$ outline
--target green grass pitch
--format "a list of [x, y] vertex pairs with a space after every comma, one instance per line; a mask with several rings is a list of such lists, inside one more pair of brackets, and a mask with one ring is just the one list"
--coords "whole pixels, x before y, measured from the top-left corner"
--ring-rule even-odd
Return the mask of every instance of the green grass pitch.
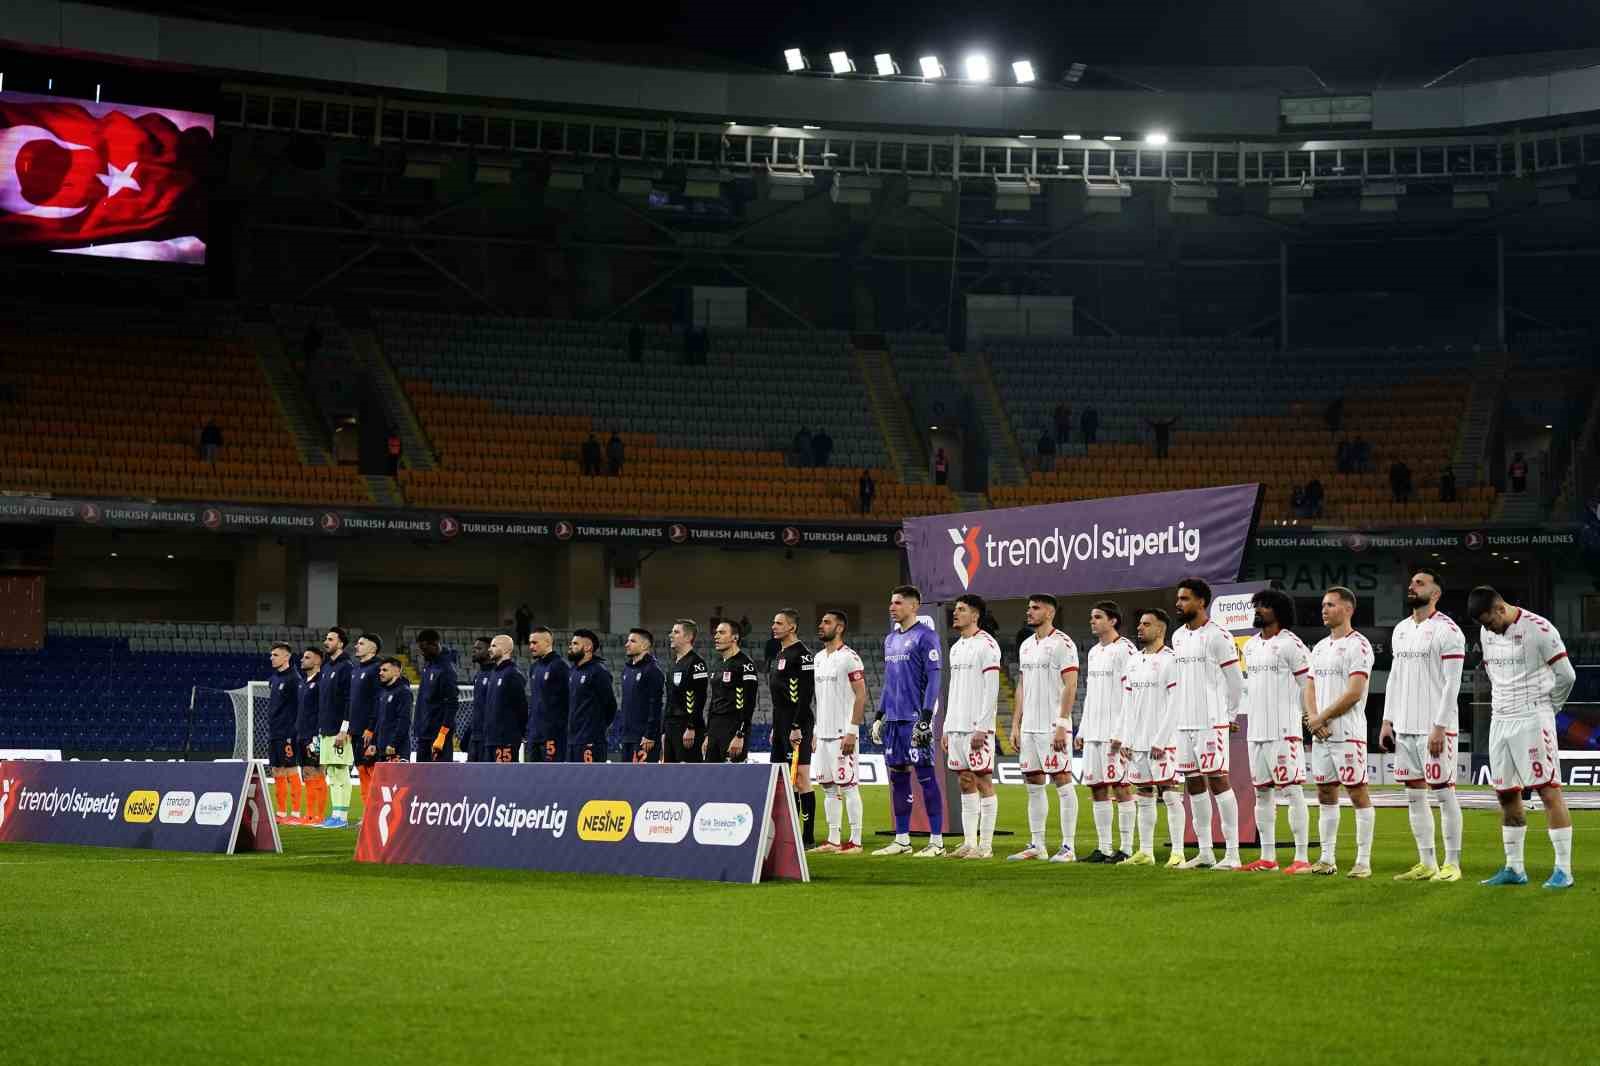
[[[1465, 881], [1455, 885], [1392, 883], [1416, 858], [1403, 807], [1378, 812], [1373, 881], [1050, 864], [812, 857], [813, 883], [752, 886], [353, 863], [354, 833], [286, 828], [284, 854], [202, 857], [37, 845], [0, 846], [0, 958], [5, 958], [0, 1063], [321, 1063], [928, 1063], [1016, 1057], [1040, 1062], [1309, 1063], [1558, 1063], [1590, 1061], [1600, 942], [1600, 813], [1575, 812], [1575, 888], [1560, 894], [1539, 889], [1552, 864], [1542, 813], [1530, 813], [1528, 888], [1488, 889], [1475, 883], [1498, 867], [1502, 851], [1494, 812], [1465, 811]], [[1000, 789], [1001, 828], [1022, 829], [1026, 794], [1017, 785]], [[887, 824], [887, 790], [864, 789], [868, 827]], [[1339, 841], [1342, 871], [1354, 860], [1354, 824], [1347, 808]], [[1094, 845], [1085, 790], [1079, 850]], [[1022, 846], [1014, 837], [997, 839], [997, 853]]]

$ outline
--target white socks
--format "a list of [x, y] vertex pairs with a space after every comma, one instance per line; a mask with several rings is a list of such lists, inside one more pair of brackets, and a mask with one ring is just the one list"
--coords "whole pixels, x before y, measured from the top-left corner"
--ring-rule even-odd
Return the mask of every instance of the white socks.
[[1135, 799], [1124, 801], [1118, 801], [1116, 805], [1118, 814], [1120, 849], [1130, 855], [1136, 851], [1135, 835], [1137, 804]]
[[1199, 857], [1207, 859], [1214, 859], [1212, 822], [1213, 818], [1212, 812], [1213, 806], [1209, 789], [1189, 796], [1195, 833], [1199, 849]]
[[1449, 787], [1436, 790], [1440, 803], [1440, 819], [1445, 851], [1445, 863], [1459, 865], [1461, 857], [1461, 849], [1463, 825], [1462, 814], [1455, 788]]
[[1308, 862], [1309, 828], [1309, 811], [1303, 787], [1299, 785], [1292, 785], [1285, 789], [1289, 803], [1289, 822], [1295, 846], [1295, 862]]
[[1043, 851], [1046, 847], [1045, 838], [1048, 804], [1045, 783], [1027, 783], [1027, 813], [1031, 846]]
[[1231, 789], [1212, 797], [1219, 817], [1224, 840], [1225, 857], [1234, 861], [1239, 861], [1238, 808], [1236, 796]]
[[1355, 815], [1357, 847], [1356, 864], [1370, 866], [1375, 820], [1375, 808], [1369, 807], [1363, 808], [1355, 808]]
[[964, 841], [964, 846], [976, 849], [979, 833], [979, 796], [976, 792], [968, 793], [963, 792], [961, 796], [962, 824]]
[[1064, 847], [1075, 854], [1076, 827], [1078, 818], [1078, 798], [1074, 784], [1070, 782], [1057, 787], [1059, 814]]
[[1321, 848], [1320, 861], [1325, 864], [1336, 865], [1336, 846], [1341, 817], [1339, 802], [1337, 798], [1330, 804], [1319, 804], [1318, 832]]
[[824, 811], [828, 829], [827, 843], [838, 845], [841, 841], [841, 822], [843, 803], [835, 786], [827, 785], [824, 789]]
[[[840, 790], [843, 794], [843, 805], [851, 827], [850, 834], [851, 842], [859, 846], [862, 841], [862, 826], [863, 804], [858, 786], [849, 786]], [[834, 833], [835, 827], [830, 824], [830, 834]]]
[[997, 795], [981, 796], [979, 806], [980, 811], [979, 822], [979, 847], [986, 851], [992, 848], [992, 844], [997, 816]]
[[1563, 828], [1553, 828], [1548, 830], [1555, 853], [1555, 868], [1571, 873], [1572, 827], [1568, 826]]
[[[1502, 836], [1507, 868], [1516, 873], [1525, 874], [1524, 859], [1524, 846], [1527, 827], [1523, 826], [1502, 826]], [[1552, 839], [1556, 831], [1551, 829]]]
[[1183, 794], [1175, 790], [1170, 790], [1163, 793], [1166, 806], [1170, 845], [1174, 855], [1184, 855], [1184, 829], [1186, 821], [1183, 803]]
[[1434, 826], [1433, 815], [1427, 801], [1427, 789], [1411, 788], [1407, 787], [1406, 792], [1409, 810], [1409, 820], [1418, 851], [1420, 864], [1426, 867], [1436, 866], [1434, 842]]
[[1136, 798], [1139, 850], [1153, 855], [1153, 842], [1157, 816], [1155, 796], [1139, 793]]
[[1276, 817], [1275, 800], [1272, 789], [1258, 789], [1256, 793], [1255, 806], [1255, 817], [1260, 845], [1260, 857], [1264, 860], [1276, 862]]
[[1112, 802], [1108, 800], [1096, 800], [1092, 802], [1092, 811], [1097, 840], [1097, 850], [1104, 855], [1112, 854]]

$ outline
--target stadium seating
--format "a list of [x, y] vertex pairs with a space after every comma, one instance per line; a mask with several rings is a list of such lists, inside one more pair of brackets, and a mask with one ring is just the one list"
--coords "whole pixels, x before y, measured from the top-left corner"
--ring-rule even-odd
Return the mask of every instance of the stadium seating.
[[[873, 518], [952, 510], [950, 495], [941, 487], [899, 484], [873, 422], [843, 334], [776, 330], [714, 331], [706, 366], [682, 366], [682, 338], [663, 327], [646, 326], [644, 359], [636, 365], [626, 360], [627, 325], [383, 311], [377, 317], [384, 348], [441, 460], [438, 470], [401, 472], [406, 501], [417, 507], [681, 517], [841, 520], [858, 514], [857, 482], [862, 468], [871, 468], [877, 489]], [[603, 445], [615, 430], [626, 446], [622, 477], [582, 477], [578, 448], [592, 432]], [[826, 429], [836, 442], [829, 467], [794, 465], [787, 451], [799, 428]]]
[[[86, 311], [64, 320], [29, 320], [24, 331], [0, 333], [0, 403], [0, 447], [9, 458], [0, 473], [0, 489], [61, 494], [241, 502], [370, 505], [373, 499], [353, 469], [303, 466], [261, 368], [226, 316], [125, 316]], [[197, 447], [200, 430], [214, 418], [225, 441], [214, 464], [202, 461]]]
[[[996, 341], [989, 352], [996, 383], [1023, 447], [1029, 452], [1059, 402], [1073, 407], [1074, 425], [1069, 443], [1060, 447], [1053, 472], [1034, 471], [1025, 486], [993, 488], [991, 495], [998, 505], [1017, 505], [1260, 480], [1267, 488], [1263, 524], [1305, 522], [1290, 506], [1293, 489], [1319, 479], [1326, 494], [1319, 523], [1330, 525], [1445, 525], [1483, 522], [1494, 508], [1494, 491], [1490, 486], [1461, 486], [1455, 503], [1439, 502], [1436, 478], [1451, 460], [1471, 385], [1459, 372], [1462, 356], [1453, 353], [1358, 350], [1279, 352], [1264, 343], [1185, 339], [1086, 338], [1069, 342]], [[1370, 471], [1340, 475], [1335, 463], [1338, 442], [1359, 438], [1372, 445]], [[1399, 459], [1411, 469], [1414, 488], [1411, 502], [1395, 503], [1388, 479], [1389, 467]], [[1167, 459], [1154, 458], [1148, 421], [1176, 418]], [[1078, 422], [1085, 407], [1093, 405], [1100, 418], [1096, 445], [1084, 444]], [[1344, 397], [1342, 431], [1335, 435], [1326, 424], [1327, 406], [1337, 397]]]

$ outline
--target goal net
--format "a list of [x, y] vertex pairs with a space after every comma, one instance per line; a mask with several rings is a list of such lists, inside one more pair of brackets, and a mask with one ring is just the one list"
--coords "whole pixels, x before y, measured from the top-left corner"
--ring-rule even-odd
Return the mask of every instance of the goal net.
[[[270, 724], [268, 713], [269, 685], [267, 681], [252, 681], [239, 688], [227, 690], [233, 706], [235, 730], [232, 757], [239, 759], [265, 760], [269, 758]], [[457, 735], [470, 722], [473, 708], [473, 690], [471, 685], [459, 685], [458, 689], [459, 699], [455, 728]], [[418, 686], [412, 685], [414, 699]]]

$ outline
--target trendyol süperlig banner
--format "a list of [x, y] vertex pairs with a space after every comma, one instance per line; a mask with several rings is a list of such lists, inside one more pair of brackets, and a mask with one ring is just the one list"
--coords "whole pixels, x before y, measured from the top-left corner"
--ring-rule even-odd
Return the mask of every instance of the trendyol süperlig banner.
[[237, 851], [281, 851], [272, 806], [259, 768], [252, 762], [84, 762], [0, 761], [0, 842], [52, 843], [231, 854]]
[[947, 602], [968, 591], [992, 599], [1021, 598], [1039, 591], [1059, 596], [1166, 587], [1192, 575], [1216, 583], [1236, 580], [1257, 507], [1259, 485], [1249, 484], [905, 519], [903, 526], [911, 576], [926, 601]]
[[380, 763], [376, 769], [354, 857], [363, 862], [474, 866], [661, 877], [752, 883], [769, 879], [809, 880], [793, 797], [782, 767], [767, 765]]

